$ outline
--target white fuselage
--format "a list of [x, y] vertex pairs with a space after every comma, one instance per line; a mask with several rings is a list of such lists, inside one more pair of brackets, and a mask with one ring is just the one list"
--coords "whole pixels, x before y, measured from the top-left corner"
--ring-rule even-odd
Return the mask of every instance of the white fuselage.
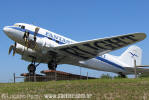
[[[62, 45], [77, 43], [76, 41], [70, 39], [52, 32], [45, 29], [41, 28], [40, 29], [36, 37], [37, 37], [36, 43], [37, 41], [37, 45], [38, 44], [35, 50], [34, 51], [32, 47], [27, 50], [25, 49], [28, 49], [24, 46], [26, 46], [22, 37], [23, 37], [25, 31], [27, 31], [31, 34], [29, 34], [29, 38], [31, 41], [34, 37], [34, 31], [37, 26], [32, 25], [28, 24], [21, 23], [17, 23], [16, 25], [4, 27], [4, 31], [8, 36], [10, 38], [16, 42], [20, 44], [17, 45], [18, 50], [17, 53], [21, 54], [23, 59], [30, 61], [27, 55], [29, 56], [30, 55], [35, 56], [37, 57], [39, 62], [47, 63], [49, 61], [50, 57], [45, 55], [47, 54], [48, 50], [52, 50], [54, 51], [52, 47], [56, 47]], [[73, 64], [76, 65], [77, 65], [92, 69], [104, 71], [110, 72], [114, 72], [117, 73], [122, 72], [126, 74], [130, 74], [129, 73], [125, 71], [124, 67], [126, 66], [128, 67], [130, 66], [125, 63], [124, 63], [119, 60], [118, 60], [116, 56], [113, 56], [109, 54], [104, 54], [104, 55], [94, 58], [90, 59], [86, 61], [79, 61], [78, 64]], [[22, 30], [21, 25], [25, 26], [25, 29], [23, 29]], [[25, 52], [22, 51], [26, 50], [25, 51]]]

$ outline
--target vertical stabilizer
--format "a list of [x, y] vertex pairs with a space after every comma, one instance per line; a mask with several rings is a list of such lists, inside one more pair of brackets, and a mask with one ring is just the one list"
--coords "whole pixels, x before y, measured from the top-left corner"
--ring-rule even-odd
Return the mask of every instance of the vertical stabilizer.
[[127, 64], [132, 67], [134, 67], [134, 58], [136, 61], [136, 65], [141, 65], [142, 59], [142, 49], [140, 47], [136, 46], [130, 46], [119, 58], [119, 60]]

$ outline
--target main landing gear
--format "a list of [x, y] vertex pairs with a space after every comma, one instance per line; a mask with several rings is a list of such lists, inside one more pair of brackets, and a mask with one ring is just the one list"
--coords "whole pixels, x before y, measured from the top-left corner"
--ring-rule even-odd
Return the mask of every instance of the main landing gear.
[[50, 55], [52, 56], [52, 59], [53, 60], [49, 61], [48, 66], [49, 70], [56, 70], [57, 66], [57, 53], [52, 51], [50, 51], [49, 54]]
[[28, 65], [28, 69], [29, 75], [34, 75], [36, 70], [36, 68], [40, 63], [36, 65], [35, 64], [35, 59], [33, 59], [31, 64]]
[[[35, 63], [36, 59], [34, 58], [33, 57], [32, 63], [28, 65], [28, 69], [29, 75], [35, 75], [36, 68], [40, 63], [36, 65]], [[56, 57], [54, 57], [48, 64], [49, 71], [50, 70], [56, 70], [57, 66]]]
[[57, 66], [56, 59], [51, 60], [48, 64], [49, 71], [50, 70], [56, 70]]
[[126, 75], [121, 72], [118, 73], [121, 78], [126, 78]]
[[32, 64], [32, 63], [28, 65], [28, 70], [30, 75], [34, 75], [35, 74], [36, 68], [35, 64]]

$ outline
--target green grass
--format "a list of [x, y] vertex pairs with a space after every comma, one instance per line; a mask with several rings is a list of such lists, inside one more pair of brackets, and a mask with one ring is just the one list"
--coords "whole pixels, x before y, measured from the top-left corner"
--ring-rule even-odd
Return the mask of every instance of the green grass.
[[[0, 90], [1, 98], [0, 100], [3, 100], [5, 96], [7, 99], [5, 100], [13, 100], [14, 98], [17, 100], [27, 100], [25, 99], [32, 100], [37, 100], [36, 96], [41, 98], [39, 99], [42, 100], [49, 100], [45, 98], [44, 95], [48, 94], [92, 94], [91, 98], [87, 100], [149, 100], [149, 78], [142, 78], [144, 79], [138, 78], [140, 79], [100, 79], [84, 80], [64, 81], [60, 81], [40, 82], [35, 82], [15, 83], [0, 83]], [[26, 98], [24, 97], [18, 98], [15, 96], [26, 96]], [[73, 98], [71, 99], [68, 100], [77, 100]], [[53, 100], [58, 100], [56, 99], [55, 99]], [[27, 97], [28, 95], [28, 99]]]

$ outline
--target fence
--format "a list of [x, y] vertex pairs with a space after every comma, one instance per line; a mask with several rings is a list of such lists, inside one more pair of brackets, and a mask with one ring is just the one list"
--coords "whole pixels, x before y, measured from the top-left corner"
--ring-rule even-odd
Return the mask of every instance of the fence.
[[13, 77], [14, 81], [15, 84], [16, 80], [17, 79], [24, 78], [24, 82], [31, 82], [29, 81], [36, 82], [42, 82], [56, 80], [54, 81], [63, 80], [77, 80], [81, 79], [85, 80], [92, 79], [96, 79], [94, 77], [90, 77], [89, 78], [88, 73], [87, 71], [86, 76], [73, 74], [60, 71], [48, 70], [44, 70], [46, 71], [41, 71], [41, 73], [45, 74], [43, 75], [37, 74], [31, 75], [27, 73], [21, 74], [21, 76], [16, 76], [15, 72], [13, 76], [14, 78]]

